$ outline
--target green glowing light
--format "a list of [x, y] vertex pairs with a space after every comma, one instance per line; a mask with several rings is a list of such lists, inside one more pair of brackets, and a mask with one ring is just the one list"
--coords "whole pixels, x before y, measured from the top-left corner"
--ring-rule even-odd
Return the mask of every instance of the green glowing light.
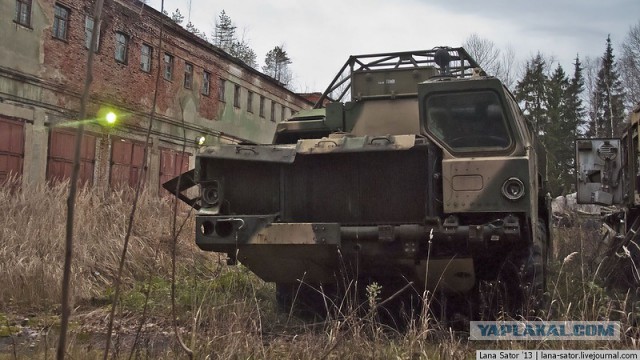
[[116, 114], [114, 112], [110, 112], [106, 114], [106, 119], [107, 123], [112, 124], [114, 124], [116, 122], [117, 118]]
[[205, 136], [198, 136], [196, 140], [198, 145], [204, 145], [204, 144], [206, 140]]

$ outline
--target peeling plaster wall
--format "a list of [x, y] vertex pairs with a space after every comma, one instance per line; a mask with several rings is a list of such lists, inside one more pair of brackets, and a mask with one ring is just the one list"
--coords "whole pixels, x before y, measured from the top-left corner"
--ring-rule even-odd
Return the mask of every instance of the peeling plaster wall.
[[[276, 121], [281, 121], [281, 108], [285, 107], [285, 118], [302, 109], [311, 107], [310, 103], [275, 82], [187, 32], [156, 11], [134, 0], [105, 0], [98, 50], [95, 55], [91, 98], [87, 115], [92, 120], [103, 109], [115, 109], [119, 114], [119, 125], [114, 129], [92, 122], [87, 122], [87, 130], [99, 136], [94, 179], [100, 187], [108, 180], [110, 139], [114, 135], [141, 141], [148, 126], [157, 80], [157, 106], [152, 131], [148, 181], [158, 182], [159, 147], [179, 150], [184, 138], [188, 140], [187, 152], [195, 153], [193, 139], [203, 134], [241, 139], [262, 143], [271, 142], [276, 125], [270, 118], [272, 100], [276, 103]], [[84, 84], [88, 51], [85, 45], [85, 17], [92, 12], [93, 2], [88, 0], [33, 0], [30, 28], [14, 23], [15, 0], [0, 1], [0, 48], [4, 49], [0, 61], [0, 115], [16, 116], [28, 122], [25, 132], [24, 180], [33, 183], [43, 182], [46, 175], [46, 163], [49, 129], [59, 123], [76, 119], [80, 106], [80, 97]], [[52, 37], [55, 3], [69, 9], [67, 38], [63, 40]], [[115, 61], [115, 32], [122, 32], [129, 37], [127, 62], [122, 63]], [[140, 67], [142, 43], [152, 46], [153, 53], [150, 72], [143, 72]], [[172, 80], [165, 80], [162, 75], [164, 52], [174, 55]], [[193, 65], [193, 80], [190, 90], [184, 87], [185, 66], [187, 62]], [[210, 90], [208, 95], [201, 94], [204, 71], [210, 73]], [[219, 79], [225, 79], [226, 102], [218, 101]], [[232, 103], [236, 83], [241, 88], [239, 108]], [[259, 117], [259, 97], [265, 96], [265, 117]], [[246, 110], [248, 90], [254, 93], [252, 112]], [[165, 22], [161, 49], [159, 40], [161, 20]]]

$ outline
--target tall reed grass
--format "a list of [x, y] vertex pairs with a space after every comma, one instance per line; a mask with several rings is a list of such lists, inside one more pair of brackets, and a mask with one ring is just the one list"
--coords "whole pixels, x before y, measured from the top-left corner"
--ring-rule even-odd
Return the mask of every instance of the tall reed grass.
[[[64, 255], [65, 214], [68, 183], [62, 183], [57, 185], [25, 187], [20, 190], [8, 187], [0, 187], [0, 289], [0, 303], [22, 306], [43, 307], [58, 303], [60, 299], [60, 285]], [[112, 282], [116, 272], [131, 206], [131, 191], [102, 192], [85, 188], [78, 192], [76, 209], [75, 244], [73, 251], [73, 299], [75, 303], [89, 300], [103, 295]], [[170, 233], [171, 205], [167, 199], [157, 197], [149, 190], [144, 190], [136, 216], [136, 225], [133, 231], [123, 282], [132, 284], [143, 279], [148, 272], [167, 273], [170, 268]], [[206, 254], [196, 250], [193, 240], [193, 225], [188, 224], [179, 240], [178, 253], [187, 253], [204, 258]]]

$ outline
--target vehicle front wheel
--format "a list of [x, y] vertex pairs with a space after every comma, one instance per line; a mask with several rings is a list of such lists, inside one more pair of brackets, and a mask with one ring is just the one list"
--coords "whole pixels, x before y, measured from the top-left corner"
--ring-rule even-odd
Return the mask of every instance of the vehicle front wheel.
[[293, 315], [306, 318], [325, 317], [329, 307], [332, 286], [313, 286], [308, 284], [294, 283], [276, 283], [276, 303], [279, 311]]
[[481, 318], [486, 320], [498, 318], [502, 315], [514, 319], [530, 319], [540, 316], [546, 303], [547, 250], [547, 234], [545, 222], [539, 222], [537, 234], [533, 242], [524, 249], [512, 252], [502, 263], [496, 279], [492, 281], [484, 281], [480, 283], [477, 290], [480, 298]]
[[521, 316], [526, 319], [538, 317], [546, 304], [546, 287], [548, 260], [548, 238], [546, 225], [543, 221], [539, 221], [537, 234], [533, 242], [521, 256], [517, 263], [518, 265], [518, 283], [514, 284], [519, 293], [515, 297], [519, 300], [514, 304], [516, 307], [513, 311], [514, 315]]

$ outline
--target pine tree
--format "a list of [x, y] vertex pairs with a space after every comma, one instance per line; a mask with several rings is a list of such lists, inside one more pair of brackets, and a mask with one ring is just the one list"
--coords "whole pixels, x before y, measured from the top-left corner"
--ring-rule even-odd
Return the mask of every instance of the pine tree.
[[286, 86], [291, 80], [292, 76], [288, 65], [292, 63], [283, 46], [276, 46], [266, 54], [265, 60], [265, 64], [262, 69], [264, 73], [272, 77]]
[[172, 20], [179, 25], [181, 25], [184, 20], [184, 16], [183, 16], [178, 8], [171, 14], [171, 16]]
[[248, 65], [257, 70], [258, 65], [256, 60], [257, 56], [253, 49], [244, 41], [235, 40], [230, 53], [238, 58]]
[[574, 67], [574, 73], [566, 92], [566, 103], [567, 111], [566, 115], [568, 124], [568, 130], [572, 132], [574, 139], [582, 135], [583, 135], [583, 128], [586, 124], [585, 115], [586, 111], [581, 96], [585, 89], [582, 64], [580, 61], [579, 56], [576, 56]]
[[548, 155], [548, 171], [549, 189], [553, 195], [559, 195], [567, 192], [572, 182], [568, 166], [571, 162], [573, 156], [572, 143], [568, 143], [573, 136], [574, 131], [571, 126], [568, 114], [567, 93], [570, 86], [570, 83], [562, 67], [559, 64], [546, 83], [546, 97], [547, 109], [546, 113], [547, 123], [543, 139]]
[[614, 137], [621, 133], [624, 126], [624, 106], [623, 104], [624, 94], [613, 53], [610, 36], [607, 36], [606, 49], [602, 59], [596, 82], [596, 87], [590, 99], [594, 102], [594, 117], [595, 123], [590, 123], [589, 134], [601, 137]]
[[233, 23], [231, 19], [224, 10], [222, 10], [215, 24], [214, 32], [213, 37], [213, 44], [217, 46], [226, 52], [230, 53], [232, 48], [235, 41], [235, 33], [236, 27]]
[[527, 62], [523, 78], [516, 85], [516, 98], [524, 108], [525, 114], [533, 124], [536, 132], [546, 148], [548, 157], [548, 173], [549, 189], [553, 195], [566, 194], [570, 190], [575, 178], [574, 145], [576, 137], [580, 136], [585, 123], [585, 109], [581, 98], [584, 88], [583, 68], [579, 58], [575, 59], [573, 75], [570, 80], [562, 67], [558, 65], [550, 76], [546, 74], [546, 59], [539, 53]]
[[559, 138], [563, 147], [560, 165], [563, 169], [562, 173], [563, 193], [568, 193], [571, 189], [575, 181], [575, 140], [579, 137], [583, 135], [583, 128], [586, 123], [585, 118], [585, 109], [581, 98], [584, 88], [583, 67], [577, 55], [574, 64], [574, 73], [565, 91], [564, 98], [563, 127], [560, 130]]
[[520, 102], [524, 109], [524, 113], [532, 123], [535, 131], [538, 135], [544, 134], [547, 122], [546, 107], [546, 93], [547, 77], [544, 71], [545, 61], [542, 55], [539, 53], [526, 63], [525, 73], [523, 79], [517, 82], [515, 91], [516, 99]]
[[258, 68], [256, 53], [244, 39], [238, 39], [236, 33], [236, 27], [231, 19], [224, 10], [222, 10], [216, 22], [213, 37], [213, 44], [217, 46], [229, 54], [239, 59], [248, 65], [254, 68]]
[[195, 27], [191, 21], [189, 21], [185, 27], [186, 30], [192, 33], [197, 36], [206, 41], [208, 41], [208, 39], [205, 33], [200, 31], [199, 29]]

